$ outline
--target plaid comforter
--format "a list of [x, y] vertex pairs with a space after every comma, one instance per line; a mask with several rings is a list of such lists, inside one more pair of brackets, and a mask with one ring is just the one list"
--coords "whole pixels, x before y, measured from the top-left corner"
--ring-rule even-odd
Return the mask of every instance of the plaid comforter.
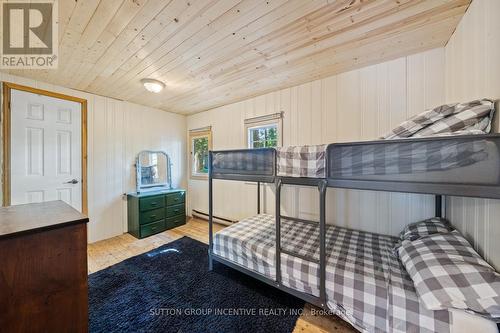
[[325, 167], [326, 145], [312, 145], [310, 146], [295, 146], [281, 147], [277, 148], [277, 176], [299, 177], [322, 178], [326, 177]]
[[[467, 143], [469, 142], [451, 142], [443, 143], [426, 142], [415, 145], [398, 144], [393, 147], [372, 146], [348, 147], [339, 154], [331, 158], [343, 160], [341, 175], [398, 174], [406, 174], [416, 172], [452, 169], [473, 164], [488, 157], [484, 151], [483, 142]], [[393, 139], [456, 135], [473, 135], [490, 133], [494, 110], [494, 104], [489, 98], [462, 103], [446, 104], [423, 112], [400, 124], [389, 133], [380, 139]], [[326, 145], [316, 145], [314, 146], [294, 146], [277, 148], [277, 176], [325, 178], [325, 153]], [[376, 149], [383, 148], [382, 152]]]
[[[333, 312], [354, 325], [358, 330], [369, 332], [450, 332], [450, 315], [447, 310], [429, 311], [419, 302], [413, 283], [393, 252], [394, 247], [398, 240], [396, 237], [386, 236], [332, 226], [328, 226], [326, 234], [327, 245], [326, 289], [328, 305]], [[269, 215], [258, 215], [244, 220], [215, 234], [213, 251], [217, 255], [275, 280], [275, 228], [274, 217]], [[315, 224], [282, 220], [282, 249], [316, 260], [319, 260], [319, 227]], [[319, 296], [319, 264], [282, 253], [282, 281], [284, 285], [316, 296]]]
[[[441, 172], [441, 181], [455, 181], [443, 178], [448, 175], [442, 172], [451, 170], [459, 171], [466, 167], [474, 165], [478, 166], [479, 162], [495, 161], [498, 157], [498, 148], [494, 142], [481, 137], [470, 138], [466, 140], [457, 137], [456, 139], [415, 142], [405, 142], [378, 144], [336, 145], [329, 149], [331, 177], [336, 178], [354, 178], [372, 175], [374, 179], [386, 175], [395, 176], [400, 175], [421, 177], [425, 178], [430, 172]], [[495, 167], [484, 175], [492, 174], [496, 180]]]

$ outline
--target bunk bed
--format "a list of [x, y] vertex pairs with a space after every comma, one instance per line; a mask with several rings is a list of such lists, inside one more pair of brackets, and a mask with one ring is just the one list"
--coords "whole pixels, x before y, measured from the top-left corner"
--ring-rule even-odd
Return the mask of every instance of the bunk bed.
[[[213, 151], [209, 155], [209, 269], [216, 261], [243, 272], [313, 304], [338, 315], [361, 331], [374, 332], [463, 332], [470, 328], [497, 331], [493, 322], [461, 311], [427, 310], [419, 300], [413, 282], [394, 251], [399, 238], [332, 226], [326, 223], [326, 191], [328, 187], [382, 191], [433, 194], [436, 199], [436, 216], [443, 216], [443, 195], [500, 199], [500, 135], [463, 135], [344, 143], [316, 146], [293, 147], [289, 149], [249, 149]], [[257, 215], [243, 220], [213, 235], [213, 180], [231, 180], [257, 182]], [[319, 221], [311, 221], [281, 214], [281, 193], [283, 185], [314, 186], [319, 190]], [[274, 183], [276, 194], [276, 216], [260, 214], [260, 183]]]

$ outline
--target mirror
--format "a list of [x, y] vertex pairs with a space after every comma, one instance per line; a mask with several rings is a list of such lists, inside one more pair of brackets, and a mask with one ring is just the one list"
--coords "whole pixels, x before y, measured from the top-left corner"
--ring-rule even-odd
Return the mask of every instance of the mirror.
[[171, 189], [171, 165], [169, 156], [165, 152], [159, 151], [141, 151], [138, 155], [136, 160], [137, 182], [137, 192], [149, 190], [157, 190], [161, 188]]

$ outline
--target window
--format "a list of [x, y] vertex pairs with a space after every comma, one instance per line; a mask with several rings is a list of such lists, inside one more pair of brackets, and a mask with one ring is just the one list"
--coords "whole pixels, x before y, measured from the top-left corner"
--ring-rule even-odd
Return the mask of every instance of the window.
[[272, 124], [264, 125], [252, 127], [247, 128], [248, 134], [247, 132], [248, 142], [248, 148], [257, 148], [278, 147], [278, 126], [277, 122]]
[[190, 133], [190, 138], [191, 152], [190, 150], [191, 158], [190, 164], [191, 166], [191, 178], [200, 178], [204, 179], [208, 177], [208, 169], [209, 165], [208, 156], [209, 150], [212, 150], [211, 143], [211, 131], [210, 130], [206, 131], [194, 131]]
[[282, 139], [281, 137], [283, 112], [266, 115], [244, 120], [245, 126], [245, 130], [246, 140], [248, 148], [273, 148], [282, 145]]

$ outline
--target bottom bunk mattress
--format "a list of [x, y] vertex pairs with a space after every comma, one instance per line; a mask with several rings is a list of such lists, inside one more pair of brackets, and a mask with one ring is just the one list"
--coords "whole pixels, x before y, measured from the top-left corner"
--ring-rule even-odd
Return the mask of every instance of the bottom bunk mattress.
[[[328, 306], [333, 312], [349, 322], [359, 330], [369, 332], [450, 332], [451, 315], [447, 310], [435, 311], [427, 310], [420, 304], [412, 281], [393, 251], [398, 238], [348, 229], [335, 226], [327, 226], [326, 241], [327, 254], [326, 287]], [[250, 270], [257, 272], [271, 279], [275, 279], [275, 216], [261, 214], [241, 221], [216, 233], [214, 237], [213, 250], [214, 254]], [[315, 223], [300, 222], [282, 219], [281, 230], [282, 249], [319, 261], [319, 225]], [[281, 259], [282, 284], [288, 287], [317, 296], [319, 295], [319, 264], [283, 253]]]

